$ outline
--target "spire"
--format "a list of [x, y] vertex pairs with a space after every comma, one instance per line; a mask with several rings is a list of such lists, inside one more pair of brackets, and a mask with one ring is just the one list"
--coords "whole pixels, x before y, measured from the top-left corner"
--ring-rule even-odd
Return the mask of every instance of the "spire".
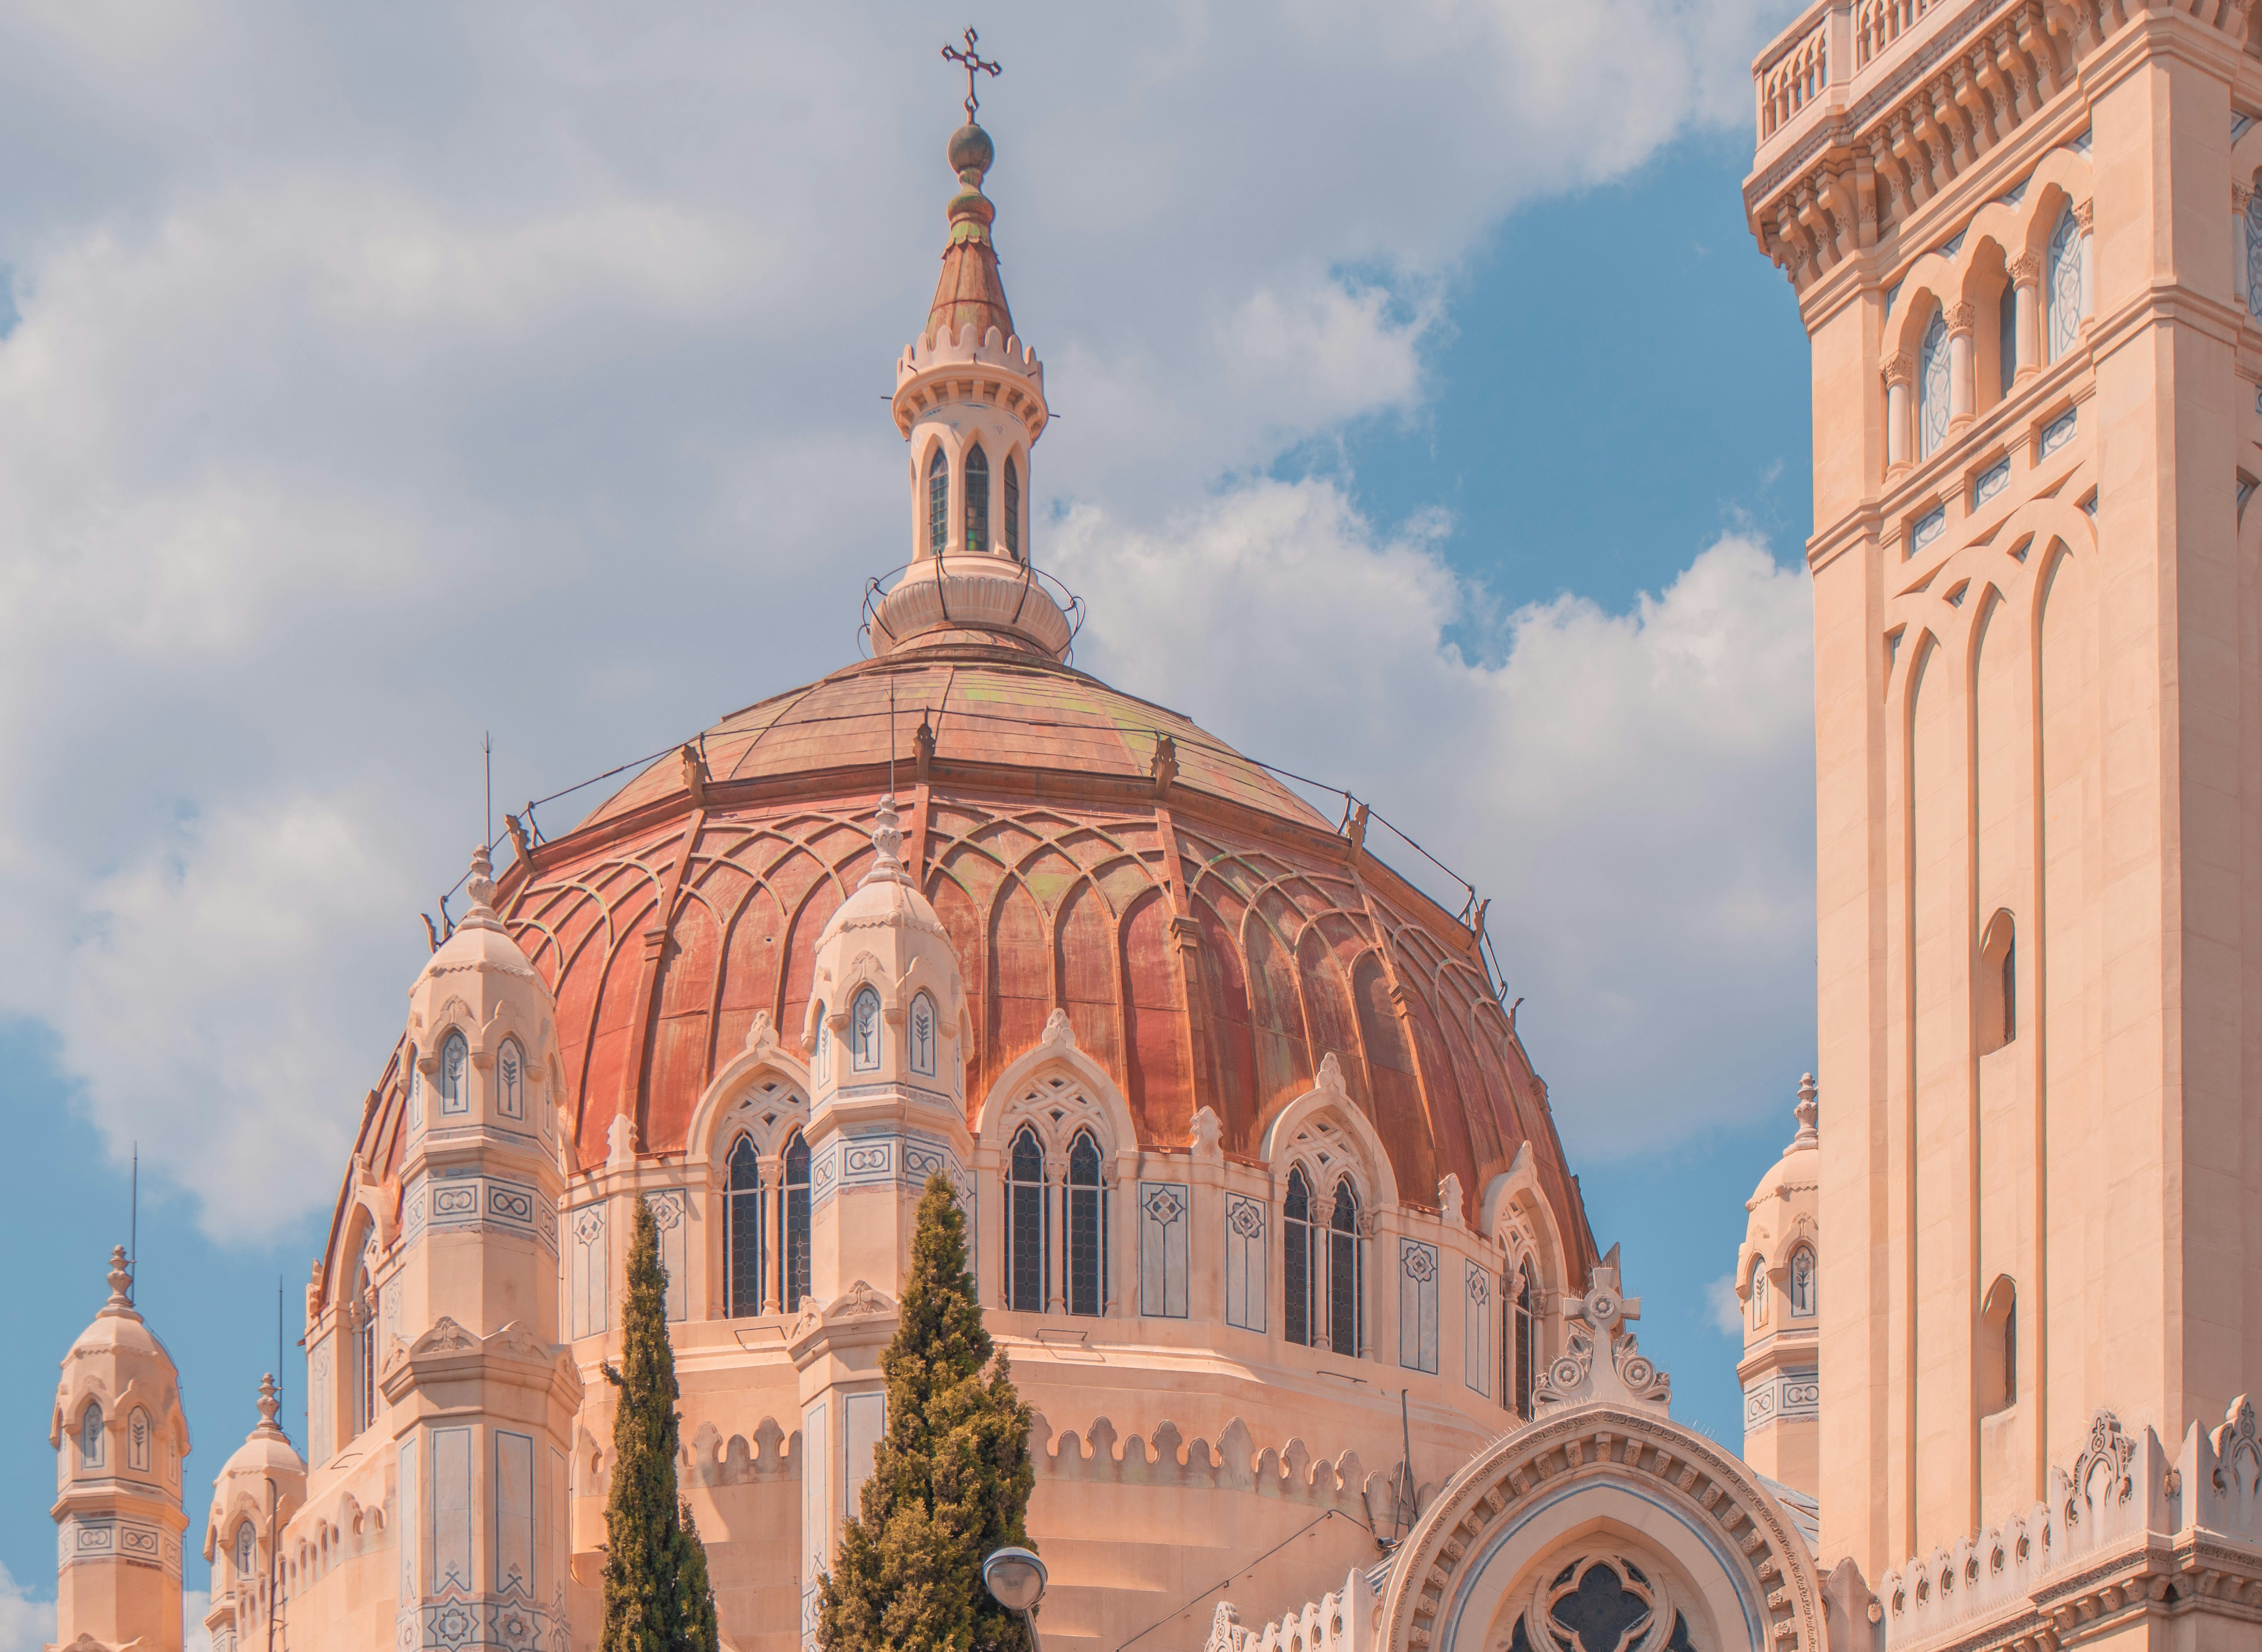
[[1795, 1112], [1799, 1125], [1791, 1145], [1794, 1149], [1815, 1146], [1819, 1143], [1818, 1123], [1818, 1088], [1814, 1075], [1808, 1073], [1802, 1075]]
[[972, 341], [979, 344], [993, 326], [1004, 340], [1016, 335], [999, 272], [991, 231], [996, 209], [982, 190], [983, 178], [994, 162], [994, 147], [989, 134], [975, 121], [978, 104], [974, 84], [977, 71], [996, 76], [1001, 67], [977, 55], [976, 31], [966, 30], [964, 50], [946, 45], [942, 55], [963, 66], [968, 75], [967, 120], [950, 138], [947, 158], [961, 185], [946, 209], [950, 232], [925, 334], [930, 339], [943, 327], [955, 340], [968, 325], [974, 327]]
[[123, 1246], [113, 1246], [106, 1277], [112, 1291], [98, 1317], [123, 1317], [140, 1318], [132, 1302], [132, 1269]]

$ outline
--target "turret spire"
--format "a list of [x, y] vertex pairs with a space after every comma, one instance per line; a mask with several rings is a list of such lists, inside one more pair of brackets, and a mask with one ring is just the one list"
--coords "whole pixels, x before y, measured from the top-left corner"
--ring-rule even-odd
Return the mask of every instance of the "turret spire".
[[964, 66], [968, 75], [967, 120], [950, 138], [947, 156], [961, 186], [946, 208], [950, 228], [940, 275], [924, 334], [932, 340], [939, 327], [948, 327], [950, 339], [970, 324], [977, 344], [993, 326], [1004, 340], [1016, 335], [998, 269], [991, 232], [996, 209], [982, 190], [983, 179], [994, 162], [994, 144], [975, 119], [979, 102], [974, 89], [977, 71], [996, 76], [1001, 67], [977, 55], [974, 29], [965, 32], [965, 50], [945, 45], [942, 55]]

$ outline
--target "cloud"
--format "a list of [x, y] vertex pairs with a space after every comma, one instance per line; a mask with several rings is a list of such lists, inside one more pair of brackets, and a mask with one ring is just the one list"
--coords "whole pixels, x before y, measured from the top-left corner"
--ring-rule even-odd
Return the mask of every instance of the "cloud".
[[56, 1604], [54, 1600], [33, 1600], [10, 1574], [4, 1565], [0, 1565], [0, 1652], [35, 1652], [55, 1637]]
[[183, 1596], [184, 1637], [184, 1652], [209, 1652], [212, 1643], [210, 1632], [203, 1620], [212, 1605], [209, 1590], [185, 1590]]
[[1736, 1291], [1737, 1277], [1733, 1271], [1708, 1282], [1706, 1295], [1713, 1325], [1724, 1336], [1741, 1346], [1744, 1332], [1744, 1311]]
[[[1763, 1062], [1797, 1034], [1812, 923], [1811, 596], [1804, 571], [1780, 566], [1758, 542], [1732, 534], [1699, 553], [1668, 588], [1616, 614], [1571, 594], [1493, 614], [1439, 554], [1444, 524], [1432, 515], [1380, 534], [1332, 481], [1260, 482], [1227, 492], [1149, 533], [1084, 507], [1063, 524], [1054, 562], [1091, 606], [1079, 661], [1126, 688], [1200, 714], [1206, 724], [1252, 755], [1358, 794], [1494, 900], [1488, 916], [1525, 1040], [1552, 1086], [1578, 1100], [1557, 1117], [1574, 1157], [1655, 1149], [1712, 1124], [1744, 1119], [1774, 1088]], [[1369, 833], [1377, 851], [1457, 909], [1464, 894], [1385, 830]], [[1446, 636], [1473, 625], [1485, 645], [1473, 658]]]
[[[50, 1024], [114, 1153], [139, 1137], [221, 1234], [256, 1238], [321, 1206], [422, 949], [418, 923], [485, 830], [479, 740], [495, 731], [497, 802], [548, 793], [851, 657], [861, 578], [904, 559], [899, 441], [875, 404], [926, 309], [949, 183], [940, 149], [957, 108], [923, 16], [906, 7], [764, 12], [700, 3], [659, 18], [591, 5], [410, 11], [169, 0], [123, 32], [65, 7], [18, 7], [0, 27], [0, 253], [16, 320], [0, 346], [0, 882], [18, 942], [0, 961], [0, 1009]], [[1096, 637], [1171, 701], [1210, 707], [1268, 751], [1322, 756], [1408, 820], [1446, 820], [1440, 841], [1522, 912], [1503, 938], [1564, 951], [1518, 974], [1616, 1006], [1581, 1075], [1629, 1087], [1656, 1069], [1610, 1066], [1609, 1044], [1741, 1032], [1718, 988], [1656, 996], [1704, 930], [1710, 981], [1764, 987], [1740, 960], [1783, 922], [1774, 827], [1732, 832], [1719, 813], [1766, 760], [1735, 743], [1763, 662], [1708, 653], [1704, 605], [1718, 600], [1739, 654], [1782, 605], [1751, 553], [1720, 552], [1639, 614], [1552, 604], [1493, 628], [1510, 664], [1493, 672], [1438, 646], [1440, 627], [1485, 607], [1443, 571], [1436, 518], [1378, 537], [1338, 495], [1220, 485], [1365, 419], [1418, 418], [1461, 261], [1519, 203], [1622, 174], [1690, 125], [1748, 119], [1747, 59], [1776, 0], [1221, 5], [1170, 8], [1127, 46], [1113, 18], [1021, 4], [988, 20], [1010, 75], [990, 91], [999, 236], [1018, 315], [1063, 416], [1030, 481], [1074, 542], [1111, 543], [1188, 587], [1160, 536], [1190, 511], [1235, 557], [1203, 606], [1261, 603], [1270, 635], [1247, 651], [1300, 675], [1269, 681], [1185, 655], [1133, 662], [1121, 629], [1151, 608], [1117, 586]], [[1608, 841], [1701, 879], [1603, 878], [1578, 817], [1632, 799], [1647, 811]], [[1309, 544], [1351, 549], [1302, 593], [1264, 578]], [[1659, 816], [1659, 776], [1699, 801], [1694, 843]], [[1641, 952], [1598, 955], [1629, 909]], [[1550, 700], [1583, 672], [1593, 705]], [[559, 830], [602, 790], [544, 812]]]

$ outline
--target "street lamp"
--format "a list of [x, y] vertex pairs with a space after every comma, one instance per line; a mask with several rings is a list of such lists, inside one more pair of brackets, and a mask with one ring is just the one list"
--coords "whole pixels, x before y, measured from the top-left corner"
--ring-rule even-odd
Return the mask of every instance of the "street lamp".
[[1033, 1652], [1042, 1652], [1032, 1612], [1043, 1595], [1047, 1584], [1047, 1571], [1037, 1555], [1026, 1548], [1006, 1546], [991, 1553], [983, 1562], [983, 1579], [989, 1591], [1000, 1605], [1019, 1616], [1028, 1631]]

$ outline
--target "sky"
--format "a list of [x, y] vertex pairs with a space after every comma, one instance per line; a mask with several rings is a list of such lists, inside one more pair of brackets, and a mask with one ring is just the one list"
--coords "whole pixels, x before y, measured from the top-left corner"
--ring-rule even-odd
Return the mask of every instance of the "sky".
[[[480, 739], [493, 732], [497, 808], [571, 786], [853, 658], [861, 580], [905, 561], [900, 442], [880, 402], [931, 295], [962, 85], [934, 54], [966, 21], [928, 6], [617, 9], [152, 1], [124, 25], [99, 6], [0, 0], [0, 901], [15, 941], [0, 958], [1, 1243], [17, 1258], [0, 1304], [18, 1356], [0, 1369], [0, 1485], [45, 1486], [52, 1364], [100, 1303], [139, 1143], [140, 1302], [181, 1363], [191, 1428], [190, 1540], [275, 1353], [277, 1280], [289, 1344], [363, 1095], [397, 1033], [431, 909], [484, 835]], [[1749, 56], [1790, 8], [1770, 0], [1177, 3], [1129, 15], [998, 3], [975, 20], [1005, 74], [983, 88], [1005, 281], [1059, 415], [1033, 460], [1035, 557], [1090, 604], [1077, 663], [1279, 765], [1351, 789], [1492, 899], [1490, 930], [1601, 1243], [1621, 1242], [1644, 1347], [1674, 1375], [1675, 1415], [1737, 1442], [1736, 1344], [1719, 1311], [1750, 1189], [1783, 1146], [1814, 1038], [1808, 406], [1805, 344], [1789, 285], [1752, 248], [1737, 189], [1749, 156]], [[42, 1493], [0, 1505], [0, 1652], [25, 1652], [52, 1631], [54, 1536]], [[1370, 845], [1443, 894], [1414, 851], [1381, 831]], [[553, 835], [605, 794], [596, 786], [542, 812]], [[296, 1347], [285, 1347], [286, 1422], [303, 1404]]]

